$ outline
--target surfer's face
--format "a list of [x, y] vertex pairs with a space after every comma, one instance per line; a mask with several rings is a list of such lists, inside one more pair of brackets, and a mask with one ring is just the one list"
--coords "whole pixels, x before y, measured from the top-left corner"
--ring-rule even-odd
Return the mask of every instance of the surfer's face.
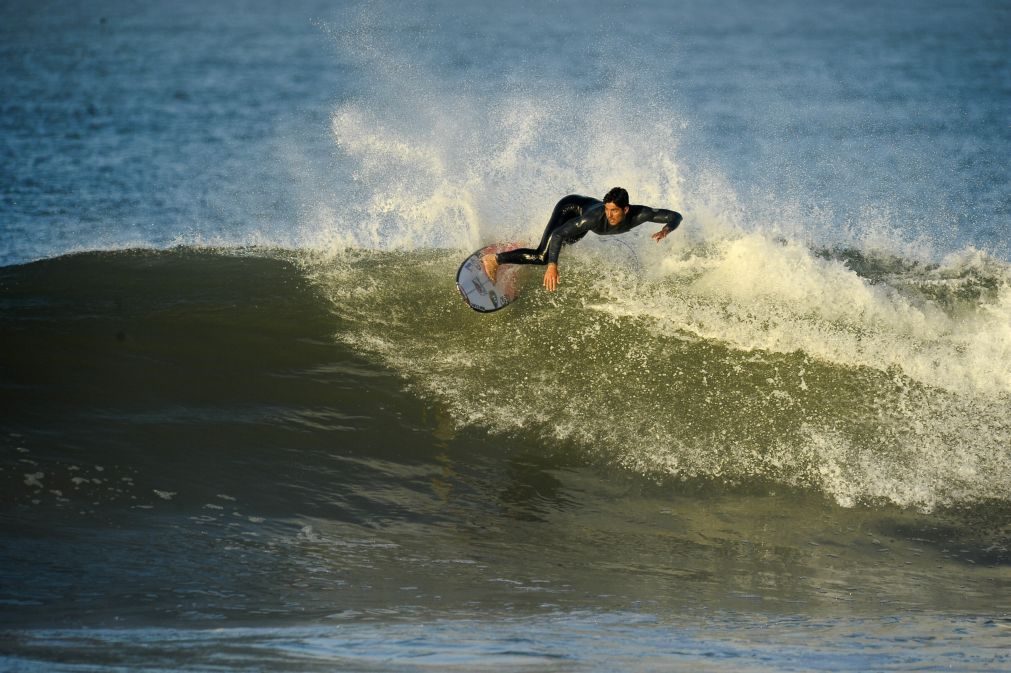
[[604, 208], [605, 216], [611, 226], [616, 226], [621, 223], [629, 209], [628, 207], [621, 208], [612, 202], [604, 203]]

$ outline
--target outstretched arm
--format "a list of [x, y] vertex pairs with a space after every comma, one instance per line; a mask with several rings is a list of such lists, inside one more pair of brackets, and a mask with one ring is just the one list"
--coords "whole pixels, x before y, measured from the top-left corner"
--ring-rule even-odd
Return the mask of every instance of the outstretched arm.
[[679, 226], [683, 219], [681, 214], [673, 210], [644, 208], [644, 212], [639, 215], [644, 219], [641, 221], [647, 221], [659, 223], [663, 223], [665, 226], [651, 237], [658, 243]]

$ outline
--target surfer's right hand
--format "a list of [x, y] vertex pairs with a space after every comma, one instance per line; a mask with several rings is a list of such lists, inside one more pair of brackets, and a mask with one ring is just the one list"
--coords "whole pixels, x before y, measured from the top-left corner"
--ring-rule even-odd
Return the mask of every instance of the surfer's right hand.
[[549, 263], [547, 270], [544, 275], [543, 285], [548, 291], [553, 292], [557, 289], [560, 277], [556, 263]]

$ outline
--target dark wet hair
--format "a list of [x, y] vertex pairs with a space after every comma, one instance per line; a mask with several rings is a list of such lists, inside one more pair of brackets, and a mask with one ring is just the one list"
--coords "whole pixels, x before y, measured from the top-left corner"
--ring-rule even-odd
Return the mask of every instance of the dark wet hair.
[[620, 187], [615, 187], [608, 191], [603, 200], [604, 203], [613, 203], [620, 208], [624, 208], [629, 206], [629, 196], [627, 191]]

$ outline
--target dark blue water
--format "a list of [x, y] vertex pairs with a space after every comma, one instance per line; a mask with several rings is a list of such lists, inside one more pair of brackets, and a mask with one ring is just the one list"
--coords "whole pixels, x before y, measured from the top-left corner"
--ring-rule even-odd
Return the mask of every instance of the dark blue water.
[[[9, 670], [466, 670], [627, 671], [1007, 670], [1011, 630], [1011, 267], [1009, 263], [1009, 3], [750, 3], [722, 1], [673, 3], [324, 3], [9, 3], [0, 8], [0, 664]], [[536, 239], [556, 199], [573, 191], [599, 195], [619, 183], [639, 202], [682, 211], [685, 224], [659, 246], [638, 230], [616, 243], [591, 236], [563, 252], [561, 291], [543, 293], [537, 272], [522, 274], [520, 301], [490, 317], [466, 309], [451, 282], [460, 258], [489, 241]]]

